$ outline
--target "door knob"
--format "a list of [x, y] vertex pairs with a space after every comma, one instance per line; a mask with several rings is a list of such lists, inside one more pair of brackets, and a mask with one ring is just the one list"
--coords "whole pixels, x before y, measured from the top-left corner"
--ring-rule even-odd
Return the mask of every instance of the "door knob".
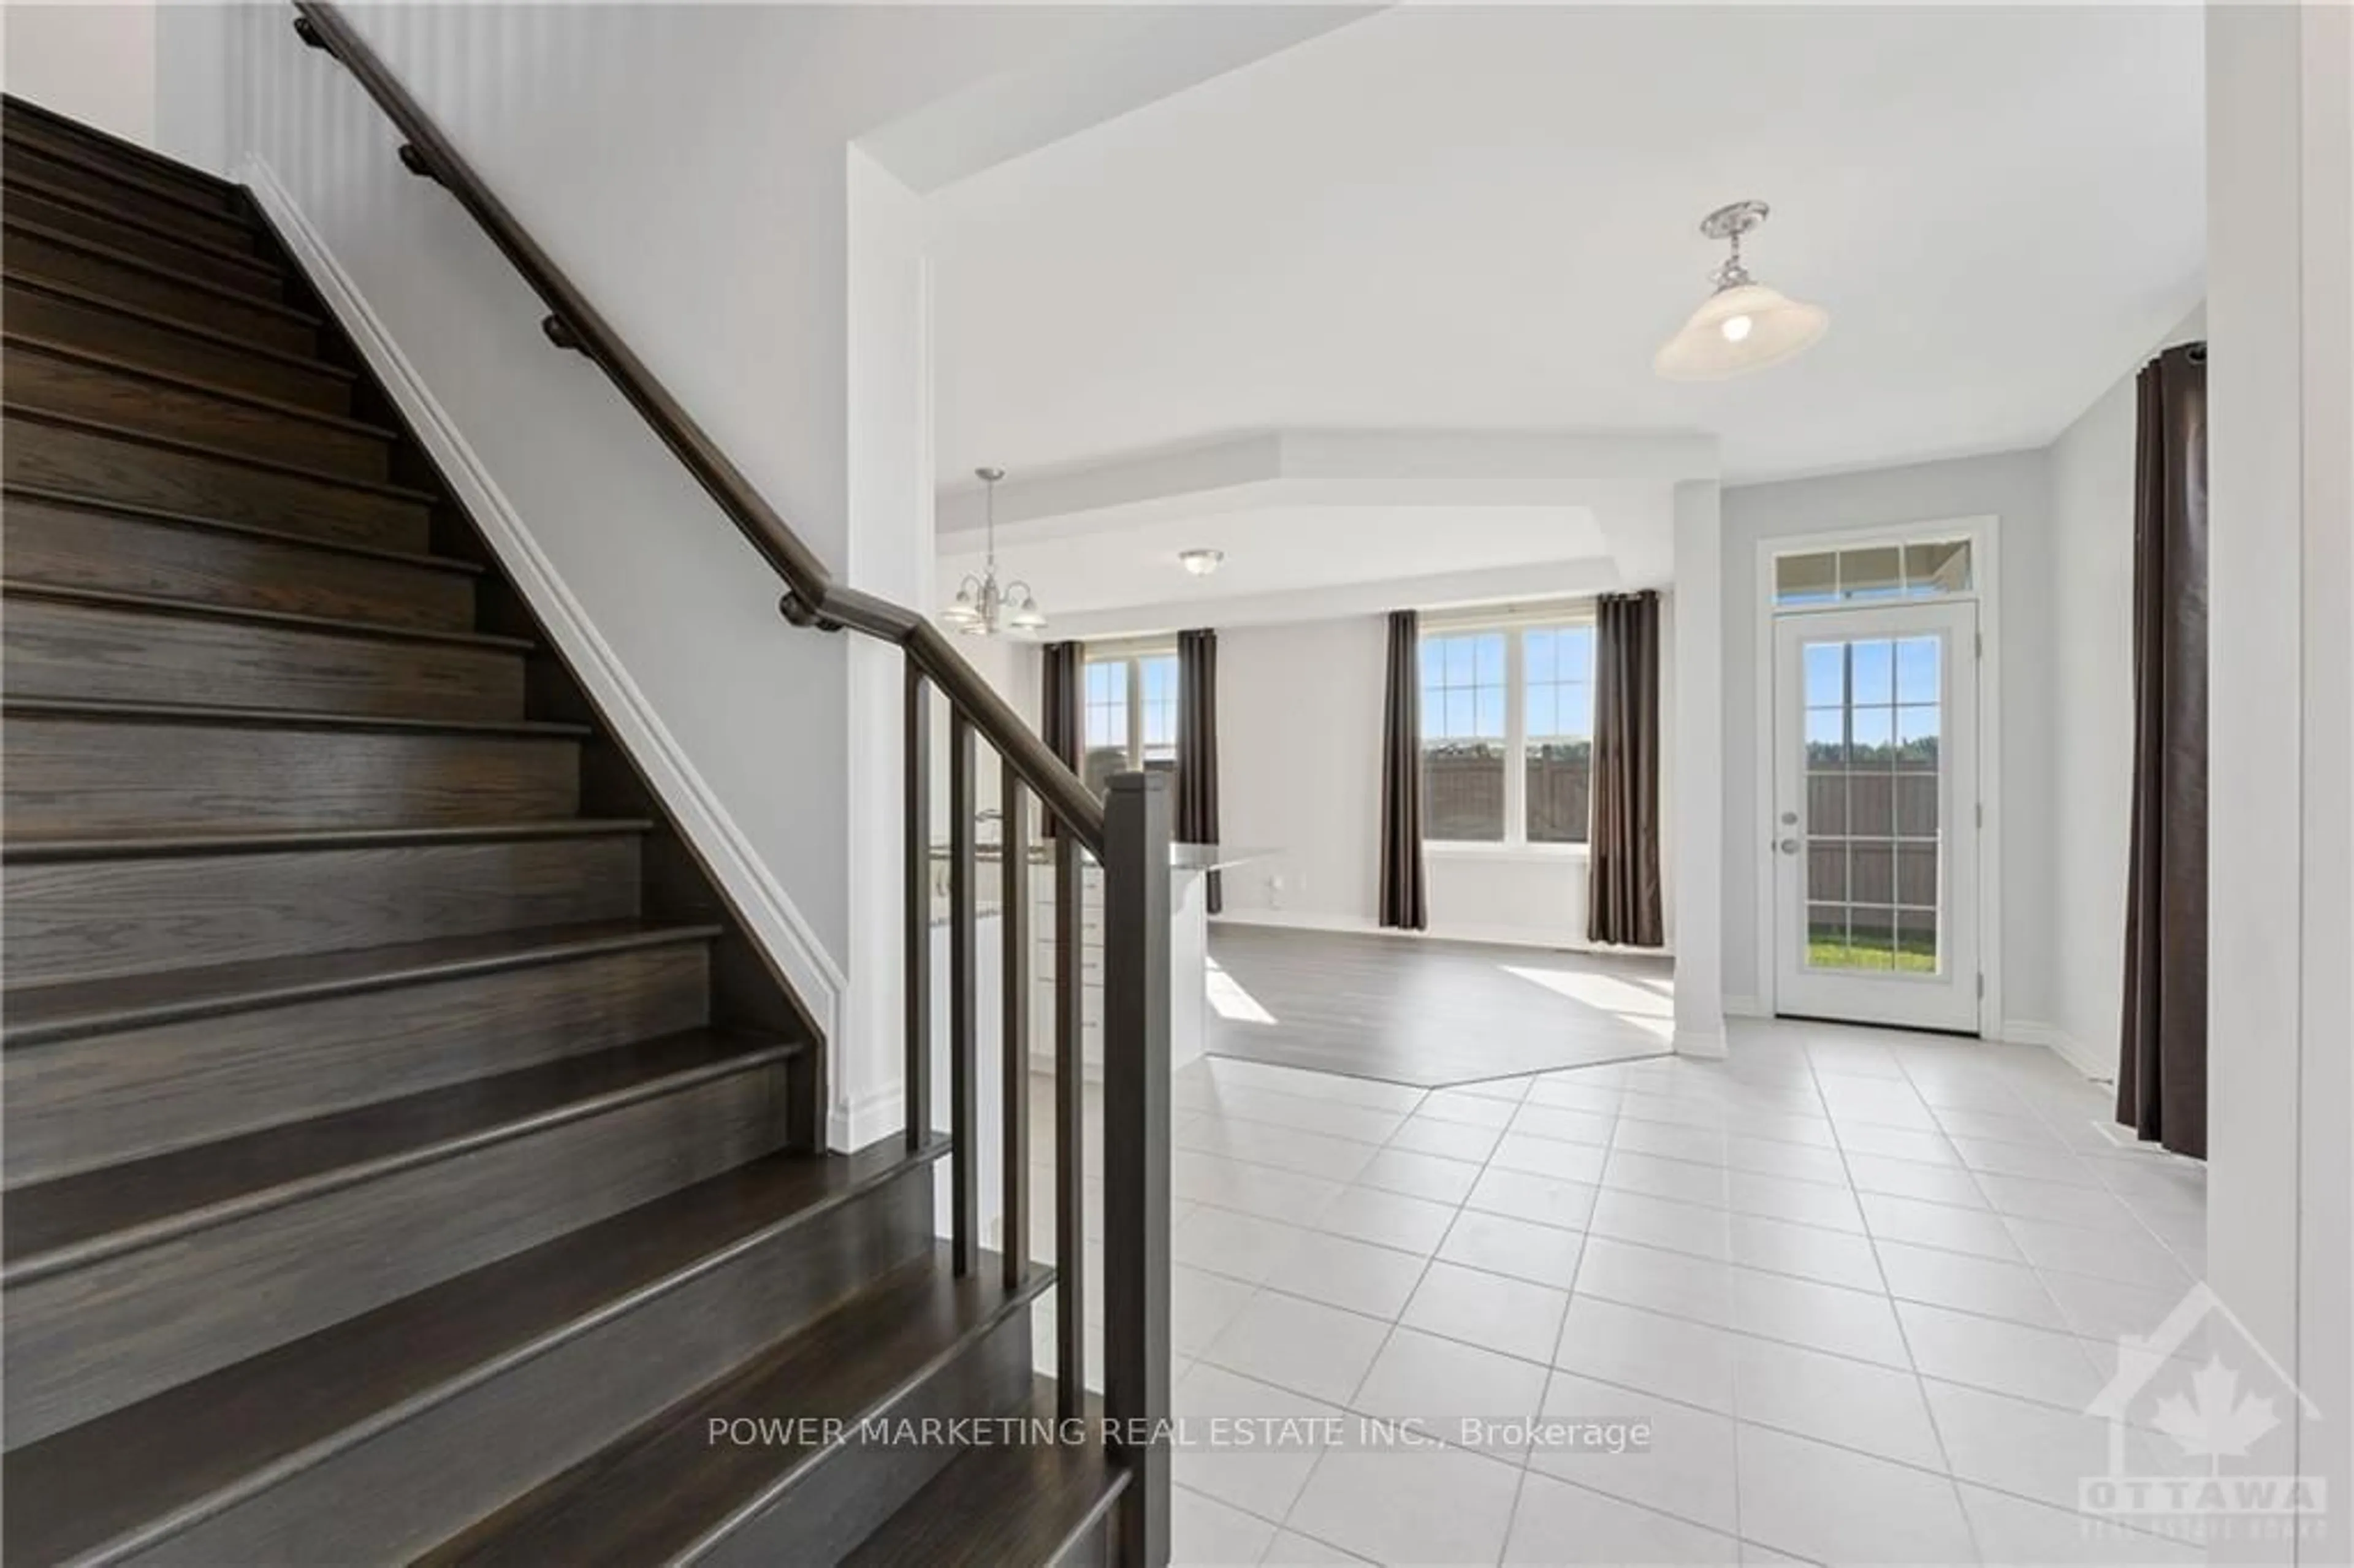
[[1799, 848], [1799, 840], [1795, 837], [1787, 837], [1778, 841], [1776, 846], [1780, 853], [1788, 855], [1797, 855]]

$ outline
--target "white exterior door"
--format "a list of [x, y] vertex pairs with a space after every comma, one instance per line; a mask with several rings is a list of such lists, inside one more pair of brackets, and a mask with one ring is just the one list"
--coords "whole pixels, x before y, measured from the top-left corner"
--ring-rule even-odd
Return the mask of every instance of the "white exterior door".
[[1776, 920], [1776, 1012], [1780, 1014], [1972, 1033], [1980, 1032], [1978, 608], [1974, 601], [1947, 601], [1784, 614], [1776, 622], [1773, 851]]

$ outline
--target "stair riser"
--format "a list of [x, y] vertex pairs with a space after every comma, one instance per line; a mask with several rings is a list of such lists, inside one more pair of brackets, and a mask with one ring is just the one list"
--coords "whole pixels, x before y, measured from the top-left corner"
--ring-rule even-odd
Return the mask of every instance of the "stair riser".
[[380, 482], [389, 478], [391, 443], [385, 439], [63, 356], [12, 345], [5, 355], [5, 378], [11, 404], [90, 418], [360, 480]]
[[142, 594], [227, 607], [311, 615], [421, 630], [465, 631], [474, 625], [474, 577], [469, 574], [121, 515], [19, 496], [0, 504], [0, 539], [9, 577], [23, 582]]
[[281, 530], [295, 535], [421, 554], [428, 545], [430, 507], [425, 501], [358, 490], [322, 479], [263, 469], [208, 455], [160, 447], [103, 432], [28, 419], [9, 419], [5, 430], [5, 477], [13, 482], [125, 503]]
[[[683, 1391], [701, 1385], [851, 1296], [880, 1272], [919, 1255], [931, 1245], [926, 1173], [919, 1169], [769, 1240], [672, 1291], [201, 1524], [134, 1560], [142, 1564], [408, 1560], [668, 1407]], [[819, 1562], [798, 1552], [772, 1562]]]
[[13, 328], [163, 370], [189, 376], [331, 413], [348, 412], [350, 383], [323, 370], [242, 351], [233, 344], [197, 337], [159, 323], [36, 289], [10, 287], [0, 300], [0, 312]]
[[0, 120], [6, 137], [5, 154], [11, 161], [24, 153], [80, 161], [103, 169], [111, 178], [142, 188], [163, 192], [211, 210], [235, 211], [235, 197], [212, 180], [131, 154], [79, 128], [62, 125], [11, 107]]
[[[34, 1280], [6, 1292], [7, 1430], [12, 1447], [137, 1400], [775, 1150], [784, 1140], [783, 1068], [760, 1066], [214, 1226], [195, 1235]], [[488, 1450], [470, 1447], [447, 1457], [468, 1467], [485, 1461]]]
[[6, 174], [11, 182], [23, 177], [67, 189], [93, 204], [123, 212], [148, 223], [200, 235], [224, 244], [246, 243], [252, 228], [234, 207], [210, 203], [196, 205], [176, 200], [142, 185], [66, 160], [47, 150], [14, 142], [5, 150]]
[[10, 228], [0, 240], [0, 256], [10, 271], [32, 279], [64, 282], [119, 302], [248, 339], [255, 343], [289, 353], [309, 355], [317, 349], [315, 327], [242, 296], [225, 295], [130, 263], [60, 243], [32, 232]]
[[35, 187], [12, 181], [6, 192], [9, 216], [135, 255], [191, 276], [244, 290], [262, 299], [284, 299], [284, 276], [273, 268], [239, 260], [207, 245], [192, 243], [53, 196]]
[[367, 715], [507, 720], [523, 716], [523, 656], [506, 650], [292, 630], [250, 623], [22, 599], [10, 601], [0, 631], [8, 692], [12, 696], [180, 703]]
[[689, 940], [667, 947], [619, 952], [10, 1049], [0, 1059], [7, 1099], [5, 1174], [11, 1183], [42, 1180], [706, 1025], [707, 945]]
[[0, 874], [11, 983], [32, 984], [470, 935], [514, 927], [631, 917], [639, 914], [639, 842], [634, 834], [608, 834], [568, 839], [9, 865]]
[[[956, 1449], [850, 1443], [822, 1457], [756, 1517], [743, 1523], [698, 1561], [698, 1568], [769, 1568], [779, 1562], [832, 1563], [844, 1555], [919, 1491], [958, 1454]], [[1024, 1409], [1034, 1389], [1029, 1310], [1023, 1306], [877, 1414], [887, 1421], [1013, 1414]]]
[[167, 725], [13, 717], [0, 724], [8, 765], [0, 777], [7, 832], [14, 836], [90, 837], [117, 832], [465, 825], [558, 820], [578, 813], [578, 743], [557, 738]]

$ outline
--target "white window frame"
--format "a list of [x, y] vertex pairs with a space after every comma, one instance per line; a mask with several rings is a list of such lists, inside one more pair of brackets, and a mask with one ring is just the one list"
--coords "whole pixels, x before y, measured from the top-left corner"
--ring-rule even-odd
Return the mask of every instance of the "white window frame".
[[1417, 626], [1417, 683], [1421, 639], [1484, 632], [1505, 632], [1504, 689], [1505, 704], [1504, 838], [1496, 841], [1424, 838], [1425, 853], [1470, 858], [1583, 859], [1589, 853], [1591, 836], [1591, 794], [1589, 789], [1588, 841], [1581, 842], [1531, 842], [1527, 837], [1526, 809], [1527, 743], [1523, 631], [1595, 627], [1597, 619], [1592, 600], [1553, 606], [1496, 609], [1469, 614], [1427, 614]]
[[[1142, 664], [1147, 659], [1175, 658], [1178, 647], [1173, 640], [1154, 640], [1088, 645], [1083, 649], [1081, 680], [1084, 693], [1087, 669], [1098, 664], [1124, 663], [1127, 670], [1127, 771], [1142, 771], [1145, 735]], [[1082, 734], [1082, 755], [1094, 748], [1092, 741]], [[1182, 666], [1176, 672], [1182, 703]]]
[[2004, 1011], [2002, 744], [1999, 515], [1981, 514], [1764, 537], [1757, 541], [1753, 594], [1755, 737], [1753, 786], [1756, 842], [1755, 940], [1759, 997], [1740, 999], [1745, 1012], [1772, 1015], [1776, 981], [1774, 861], [1775, 630], [1780, 620], [1872, 606], [1872, 600], [1784, 607], [1777, 603], [1776, 562], [1781, 556], [1967, 539], [1972, 550], [1972, 588], [1945, 599], [1974, 599], [1979, 609], [1978, 797], [1983, 818], [1978, 836], [1978, 953], [1985, 983], [1979, 1016], [1982, 1038], [2023, 1038], [2049, 1026], [2011, 1022]]

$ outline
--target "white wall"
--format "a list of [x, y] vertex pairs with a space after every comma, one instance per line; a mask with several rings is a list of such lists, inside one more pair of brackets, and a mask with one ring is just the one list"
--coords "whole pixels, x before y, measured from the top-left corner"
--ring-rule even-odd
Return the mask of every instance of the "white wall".
[[[819, 556], [858, 580], [905, 592], [928, 567], [925, 324], [904, 209], [854, 225], [854, 137], [1050, 44], [1066, 24], [1047, 9], [482, 5], [354, 7], [347, 15], [506, 205]], [[572, 660], [707, 853], [729, 891], [827, 1023], [879, 921], [853, 916], [850, 780], [896, 772], [890, 740], [853, 746], [845, 639], [788, 627], [776, 611], [779, 583], [590, 364], [546, 344], [541, 305], [445, 192], [399, 167], [395, 132], [343, 69], [298, 42], [281, 6], [236, 10], [231, 145], [285, 218], [299, 223], [424, 397], [444, 455], [476, 477], [481, 505], [512, 519], [507, 547]], [[891, 1036], [875, 1060], [896, 1078], [896, 1019], [854, 1015], [849, 1027]], [[846, 1074], [836, 1030], [836, 1113]]]
[[2211, 546], [2209, 1273], [2212, 1286], [2303, 1389], [2311, 1409], [2281, 1429], [2294, 1435], [2296, 1472], [2318, 1478], [2329, 1506], [2315, 1539], [2242, 1543], [2214, 1558], [2343, 1563], [2354, 1543], [2349, 1419], [2354, 1409], [2354, 16], [2341, 6], [2213, 5], [2207, 10], [2208, 125]]
[[7, 91], [143, 146], [156, 145], [157, 8], [152, 4], [12, 4], [0, 8], [0, 52]]
[[[2073, 1060], [2113, 1064], [2119, 1037], [2134, 721], [2132, 679], [2135, 471], [2137, 366], [2130, 368], [2049, 448], [2052, 604], [2058, 620], [2051, 663], [2039, 680], [2051, 700], [2050, 833], [2052, 889], [2049, 1022], [2060, 1032]], [[2204, 331], [2204, 311], [2195, 313], [2151, 350], [2198, 338]]]
[[[1386, 622], [1377, 615], [1220, 630], [1219, 635], [1219, 723], [1221, 833], [1228, 847], [1278, 850], [1281, 853], [1225, 874], [1223, 884], [1226, 918], [1344, 929], [1379, 928], [1380, 762], [1385, 695]], [[1528, 851], [1428, 845], [1425, 859], [1431, 935], [1571, 948], [1585, 946], [1586, 861], [1582, 852]], [[1671, 661], [1662, 670], [1663, 687], [1674, 683]], [[1663, 780], [1663, 816], [1670, 800]]]
[[1988, 1018], [1989, 1033], [2015, 1022], [2048, 1026], [2053, 1006], [2052, 956], [2055, 937], [2051, 816], [2052, 721], [2048, 678], [2056, 653], [2047, 454], [2035, 450], [1729, 489], [1723, 492], [1724, 844], [1724, 985], [1727, 997], [1745, 1008], [1766, 995], [1770, 976], [1760, 970], [1759, 849], [1770, 832], [1770, 803], [1760, 800], [1756, 768], [1762, 716], [1755, 700], [1759, 621], [1767, 612], [1757, 574], [1758, 543], [1768, 538], [1990, 514], [1999, 516], [2002, 689], [2000, 803], [1988, 806], [2002, 831], [2000, 943], [2000, 1015]]

